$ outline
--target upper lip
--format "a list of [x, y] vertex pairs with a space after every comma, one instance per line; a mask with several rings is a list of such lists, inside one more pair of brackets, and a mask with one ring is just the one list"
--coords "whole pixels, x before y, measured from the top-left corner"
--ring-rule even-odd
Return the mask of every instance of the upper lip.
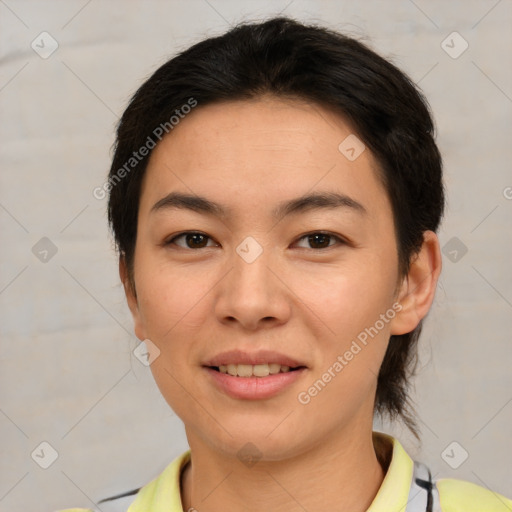
[[269, 350], [260, 350], [253, 352], [247, 352], [240, 350], [231, 350], [229, 351], [223, 352], [207, 360], [203, 365], [206, 366], [213, 366], [217, 367], [221, 365], [236, 364], [241, 364], [254, 365], [268, 363], [276, 363], [293, 368], [306, 365], [299, 361], [290, 357], [275, 351]]

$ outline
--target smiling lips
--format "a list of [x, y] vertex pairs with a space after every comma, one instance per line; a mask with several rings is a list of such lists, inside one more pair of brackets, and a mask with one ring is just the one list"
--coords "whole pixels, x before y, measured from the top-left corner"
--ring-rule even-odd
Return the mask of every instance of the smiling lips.
[[220, 365], [218, 368], [221, 373], [228, 374], [232, 376], [247, 377], [268, 377], [266, 376], [290, 371], [290, 367], [286, 365], [282, 365], [278, 363], [264, 363], [262, 364], [253, 365], [245, 364], [238, 364]]
[[306, 366], [305, 364], [288, 356], [272, 350], [259, 350], [255, 352], [248, 352], [237, 349], [224, 352], [217, 355], [203, 363], [203, 366], [218, 367], [221, 365], [227, 365], [231, 364], [238, 365], [250, 365], [273, 364], [278, 364], [292, 368], [302, 366]]
[[284, 373], [305, 367], [305, 365], [285, 355], [273, 351], [263, 350], [252, 353], [245, 352], [238, 350], [234, 350], [218, 354], [203, 365], [230, 376], [247, 377], [264, 377], [281, 373]]
[[223, 392], [233, 398], [249, 400], [259, 400], [269, 398], [277, 394], [297, 380], [308, 367], [299, 361], [274, 351], [263, 350], [252, 353], [244, 352], [237, 349], [219, 354], [206, 362], [203, 366], [207, 371], [216, 387]]

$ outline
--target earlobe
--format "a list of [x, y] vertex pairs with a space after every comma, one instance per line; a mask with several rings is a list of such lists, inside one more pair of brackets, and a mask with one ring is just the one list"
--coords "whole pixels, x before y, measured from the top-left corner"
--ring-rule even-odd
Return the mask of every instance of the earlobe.
[[138, 339], [143, 340], [147, 338], [144, 331], [143, 324], [139, 309], [136, 293], [130, 280], [126, 263], [124, 256], [120, 256], [119, 261], [119, 273], [120, 279], [123, 285], [128, 306], [132, 315], [134, 323], [134, 330]]
[[397, 299], [402, 308], [391, 323], [391, 335], [405, 334], [413, 331], [428, 312], [434, 299], [436, 288], [442, 265], [442, 261], [438, 236], [432, 231], [425, 231], [422, 247], [411, 262], [408, 274], [404, 277], [400, 291]]

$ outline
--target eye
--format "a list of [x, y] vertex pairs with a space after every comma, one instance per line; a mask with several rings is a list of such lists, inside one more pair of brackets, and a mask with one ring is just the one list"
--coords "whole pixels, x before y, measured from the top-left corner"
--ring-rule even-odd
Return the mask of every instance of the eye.
[[[207, 235], [203, 233], [199, 232], [192, 231], [188, 231], [180, 234], [166, 241], [164, 245], [168, 246], [173, 244], [179, 247], [187, 249], [200, 249], [206, 247], [207, 240], [211, 238]], [[180, 239], [185, 239], [185, 246], [176, 243], [174, 242]]]
[[[209, 236], [203, 233], [194, 231], [188, 231], [177, 235], [168, 240], [164, 244], [165, 246], [174, 245], [186, 249], [200, 249], [208, 247], [212, 247], [212, 245], [208, 246], [208, 240], [213, 240]], [[333, 239], [339, 243], [337, 244], [346, 244], [345, 240], [338, 236], [328, 232], [314, 232], [301, 236], [298, 241], [304, 240], [311, 246], [302, 248], [307, 248], [315, 250], [319, 250], [333, 247], [337, 243], [329, 243]], [[183, 245], [175, 242], [180, 239], [184, 240], [185, 245]]]
[[337, 244], [330, 244], [328, 239], [334, 239], [341, 244], [347, 244], [341, 237], [328, 232], [314, 232], [302, 236], [299, 240], [307, 239], [305, 241], [314, 247], [305, 247], [307, 248], [311, 248], [315, 250], [319, 250], [330, 247]]

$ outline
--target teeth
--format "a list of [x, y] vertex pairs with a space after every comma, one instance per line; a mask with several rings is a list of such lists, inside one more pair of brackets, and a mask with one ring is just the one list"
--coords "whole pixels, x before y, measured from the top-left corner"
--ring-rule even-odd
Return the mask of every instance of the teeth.
[[259, 377], [265, 377], [269, 375], [288, 372], [289, 372], [291, 367], [275, 363], [264, 364], [251, 365], [245, 364], [237, 364], [220, 365], [218, 370], [222, 373], [242, 377], [250, 377], [254, 376]]
[[269, 373], [272, 374], [280, 373], [281, 365], [276, 363], [271, 363], [267, 366], [269, 366]]

